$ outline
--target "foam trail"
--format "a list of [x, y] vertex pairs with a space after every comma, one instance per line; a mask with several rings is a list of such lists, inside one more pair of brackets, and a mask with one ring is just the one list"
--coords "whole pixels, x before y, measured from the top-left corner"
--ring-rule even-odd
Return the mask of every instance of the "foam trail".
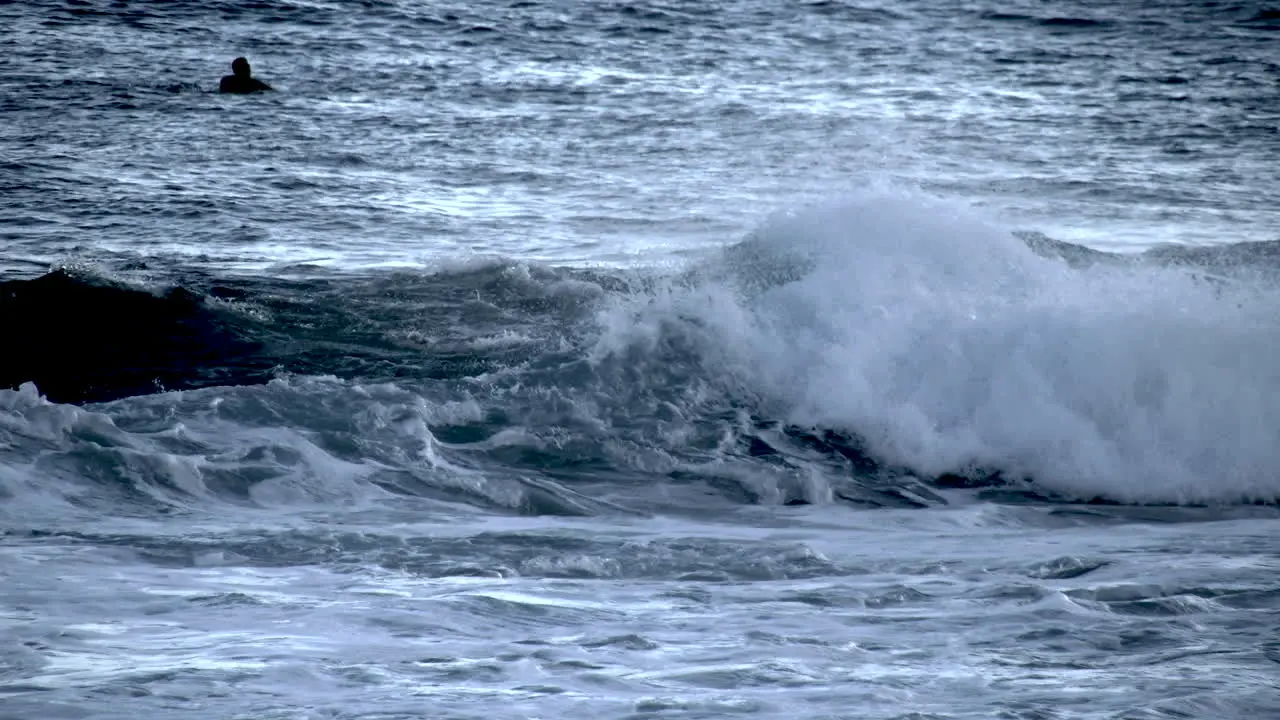
[[[710, 331], [705, 349], [709, 371], [729, 375], [792, 423], [853, 430], [883, 460], [933, 475], [977, 466], [1031, 478], [1052, 492], [1130, 502], [1234, 502], [1280, 498], [1280, 365], [1280, 317], [1273, 288], [1207, 283], [1185, 270], [1117, 266], [1076, 270], [1034, 253], [1012, 234], [958, 205], [910, 194], [881, 192], [774, 220], [734, 254], [752, 261], [734, 263], [735, 277], [722, 277], [663, 301], [667, 310], [694, 317]], [[617, 318], [603, 342], [618, 341]]]

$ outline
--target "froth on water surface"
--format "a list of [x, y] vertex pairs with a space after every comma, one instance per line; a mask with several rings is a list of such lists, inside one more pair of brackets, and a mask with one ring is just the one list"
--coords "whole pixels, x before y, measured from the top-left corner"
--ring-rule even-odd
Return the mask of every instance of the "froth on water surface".
[[[728, 714], [830, 716], [901, 718], [904, 709], [937, 717], [984, 717], [993, 712], [1060, 714], [1064, 707], [1133, 718], [1150, 709], [1168, 715], [1258, 717], [1274, 711], [1274, 556], [1270, 520], [1201, 525], [1061, 525], [1051, 533], [987, 508], [903, 514], [794, 510], [784, 529], [751, 528], [754, 518], [721, 514], [695, 522], [649, 519], [503, 521], [419, 512], [412, 522], [389, 511], [370, 524], [349, 513], [300, 518], [241, 516], [217, 529], [205, 520], [174, 536], [174, 524], [117, 524], [116, 529], [7, 534], [4, 541], [7, 575], [5, 644], [6, 708], [22, 717], [86, 711], [99, 718], [174, 711], [192, 717], [452, 717], [537, 715], [718, 717]], [[86, 605], [110, 610], [88, 619]]]

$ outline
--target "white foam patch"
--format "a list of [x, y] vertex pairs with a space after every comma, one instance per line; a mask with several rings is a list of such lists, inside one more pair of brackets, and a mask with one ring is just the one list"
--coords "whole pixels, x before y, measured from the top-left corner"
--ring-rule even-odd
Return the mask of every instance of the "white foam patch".
[[933, 474], [977, 465], [1030, 476], [1056, 492], [1139, 502], [1229, 502], [1280, 497], [1280, 363], [1280, 294], [1268, 287], [1208, 283], [1186, 270], [1116, 267], [1076, 270], [1034, 253], [1006, 230], [957, 204], [903, 192], [879, 192], [775, 219], [734, 252], [735, 272], [606, 311], [596, 357], [657, 342], [672, 322], [690, 322], [703, 329], [706, 370], [730, 378], [790, 423], [849, 429], [864, 436], [877, 457]]

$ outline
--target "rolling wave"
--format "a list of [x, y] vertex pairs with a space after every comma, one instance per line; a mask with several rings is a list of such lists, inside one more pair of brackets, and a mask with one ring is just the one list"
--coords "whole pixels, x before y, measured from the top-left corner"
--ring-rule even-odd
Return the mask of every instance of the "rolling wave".
[[737, 251], [744, 261], [722, 276], [619, 311], [604, 342], [610, 351], [632, 344], [654, 345], [654, 328], [664, 323], [696, 324], [707, 370], [748, 390], [768, 415], [800, 427], [836, 429], [860, 437], [868, 454], [886, 465], [907, 467], [923, 478], [954, 474], [976, 477], [1030, 478], [1052, 494], [1133, 502], [1271, 502], [1277, 497], [1275, 428], [1280, 421], [1280, 373], [1271, 360], [1280, 349], [1272, 243], [1205, 249], [1158, 248], [1143, 256], [1123, 257], [1014, 237], [957, 206], [922, 198], [870, 195], [836, 206], [780, 218]]

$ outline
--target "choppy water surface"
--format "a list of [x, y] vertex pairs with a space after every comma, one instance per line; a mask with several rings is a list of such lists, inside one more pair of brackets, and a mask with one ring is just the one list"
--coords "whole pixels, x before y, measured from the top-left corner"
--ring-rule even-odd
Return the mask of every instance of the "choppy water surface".
[[[925, 4], [795, 3], [381, 3], [284, 3], [53, 3], [8, 4], [3, 12], [5, 152], [11, 256], [45, 258], [60, 251], [184, 252], [235, 264], [327, 259], [342, 263], [412, 263], [469, 251], [578, 262], [645, 260], [731, 241], [759, 223], [762, 213], [886, 177], [921, 183], [991, 206], [1027, 228], [1099, 245], [1276, 240], [1280, 223], [1268, 196], [1277, 168], [1275, 16], [1260, 5], [1207, 3]], [[281, 92], [256, 98], [209, 96], [234, 54], [245, 54]]]
[[[0, 451], [0, 718], [403, 718], [664, 717], [1260, 719], [1280, 714], [1280, 437], [1280, 218], [1270, 200], [1280, 162], [1276, 10], [1254, 4], [498, 3], [111, 3], [91, 1], [0, 5]], [[247, 98], [212, 92], [238, 53], [277, 91]]]

